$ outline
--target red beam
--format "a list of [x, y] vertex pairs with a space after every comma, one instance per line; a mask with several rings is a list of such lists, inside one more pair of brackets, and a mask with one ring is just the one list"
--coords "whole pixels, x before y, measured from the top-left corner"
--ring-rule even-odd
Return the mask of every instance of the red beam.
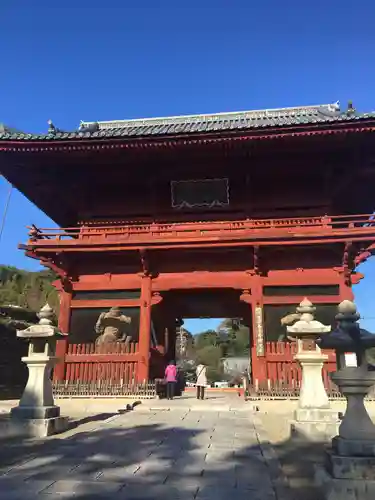
[[79, 363], [83, 362], [90, 363], [96, 362], [100, 363], [111, 362], [138, 362], [140, 358], [140, 353], [127, 353], [125, 354], [71, 354], [66, 354], [65, 359], [65, 363]]
[[[73, 299], [71, 302], [71, 308], [100, 308], [98, 307], [108, 308], [116, 306], [121, 307], [139, 307], [140, 303], [140, 299], [107, 299], [87, 300], [83, 300]], [[90, 290], [90, 287], [85, 289]]]
[[[219, 271], [215, 272], [197, 271], [190, 273], [163, 273], [152, 279], [152, 288], [154, 292], [173, 289], [194, 288], [232, 288], [242, 290], [251, 286], [251, 276], [245, 271]], [[287, 286], [310, 285], [339, 285], [340, 279], [337, 272], [332, 269], [306, 269], [302, 271], [291, 270], [279, 271], [270, 271], [269, 275], [262, 278], [263, 286]], [[80, 281], [72, 283], [74, 291], [109, 290], [117, 290], [121, 289], [140, 290], [140, 279], [136, 274], [122, 275], [112, 275], [104, 274], [96, 276], [96, 281], [85, 280], [85, 276], [80, 276]], [[78, 306], [86, 307], [86, 303], [92, 307], [96, 300], [84, 301], [75, 299]], [[126, 306], [132, 307], [138, 299], [124, 299]], [[115, 301], [118, 305], [118, 299], [104, 299], [110, 301]], [[104, 307], [111, 306], [109, 301]]]
[[[263, 304], [299, 304], [306, 296], [263, 296]], [[309, 295], [309, 299], [315, 304], [336, 304], [340, 303], [342, 299], [340, 295], [331, 295], [333, 296], [325, 295]]]

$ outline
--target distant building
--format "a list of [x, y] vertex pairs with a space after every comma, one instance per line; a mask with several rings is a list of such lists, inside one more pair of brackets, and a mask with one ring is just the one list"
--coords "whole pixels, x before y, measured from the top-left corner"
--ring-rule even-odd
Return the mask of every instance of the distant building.
[[223, 359], [222, 364], [223, 362], [223, 368], [225, 373], [231, 375], [235, 375], [242, 374], [246, 372], [250, 371], [250, 361], [249, 357], [244, 356], [242, 357], [235, 357], [227, 358]]

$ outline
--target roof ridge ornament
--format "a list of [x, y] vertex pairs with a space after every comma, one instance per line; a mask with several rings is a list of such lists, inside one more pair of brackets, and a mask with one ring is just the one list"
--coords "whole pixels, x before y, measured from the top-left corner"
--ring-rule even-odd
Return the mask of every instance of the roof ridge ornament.
[[346, 113], [347, 115], [351, 115], [356, 114], [356, 110], [354, 106], [353, 107], [353, 103], [350, 99], [348, 102]]
[[48, 134], [55, 135], [58, 131], [56, 127], [54, 125], [51, 119], [49, 119], [47, 123], [48, 123]]
[[82, 133], [88, 132], [92, 133], [93, 132], [99, 131], [100, 127], [98, 122], [84, 122], [82, 119], [78, 128], [78, 131]]
[[328, 105], [327, 107], [329, 111], [336, 112], [340, 112], [340, 102], [339, 100], [333, 103]]

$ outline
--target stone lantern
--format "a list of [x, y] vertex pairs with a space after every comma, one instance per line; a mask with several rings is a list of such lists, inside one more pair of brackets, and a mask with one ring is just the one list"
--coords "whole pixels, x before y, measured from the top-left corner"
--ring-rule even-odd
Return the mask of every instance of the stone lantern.
[[47, 303], [38, 314], [39, 323], [22, 330], [17, 330], [17, 337], [29, 339], [29, 346], [28, 355], [21, 360], [27, 365], [29, 372], [28, 380], [19, 404], [11, 410], [12, 424], [17, 427], [19, 433], [42, 437], [61, 432], [67, 428], [68, 421], [66, 417], [60, 417], [60, 407], [54, 404], [53, 392], [50, 378], [53, 367], [59, 359], [54, 356], [54, 346], [57, 335], [67, 335], [60, 332], [52, 324], [53, 311]]
[[365, 353], [368, 348], [375, 347], [375, 335], [361, 328], [357, 322], [359, 317], [355, 304], [345, 299], [339, 306], [337, 315], [338, 327], [331, 333], [317, 340], [317, 344], [322, 348], [335, 349], [337, 358], [338, 371], [334, 372], [331, 377], [347, 400], [347, 408], [337, 435], [332, 441], [332, 450], [327, 453], [326, 469], [318, 468], [316, 478], [323, 488], [326, 498], [330, 500], [341, 500], [352, 499], [369, 500], [375, 498], [375, 427], [365, 408], [364, 398], [375, 383], [375, 372], [369, 371]]
[[288, 337], [297, 342], [297, 352], [295, 359], [300, 363], [302, 371], [302, 378], [298, 408], [295, 413], [295, 420], [291, 426], [292, 434], [302, 436], [312, 440], [318, 440], [332, 437], [337, 432], [338, 418], [337, 413], [331, 412], [328, 396], [325, 389], [322, 377], [322, 368], [328, 356], [322, 353], [315, 341], [318, 337], [331, 331], [331, 326], [325, 325], [313, 318], [316, 308], [306, 297], [297, 308], [297, 312], [300, 318], [293, 326], [287, 326]]

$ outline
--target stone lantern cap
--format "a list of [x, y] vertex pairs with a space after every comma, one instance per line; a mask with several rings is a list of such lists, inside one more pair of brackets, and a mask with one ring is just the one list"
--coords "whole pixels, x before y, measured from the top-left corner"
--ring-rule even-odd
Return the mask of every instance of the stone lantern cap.
[[375, 335], [360, 327], [357, 322], [360, 316], [354, 303], [348, 300], [345, 300], [338, 305], [338, 313], [335, 318], [337, 320], [338, 324], [335, 330], [323, 337], [317, 339], [316, 342], [319, 347], [325, 349], [333, 349], [339, 352], [349, 352], [364, 351], [375, 346]]
[[55, 327], [52, 325], [53, 311], [48, 302], [40, 311], [37, 316], [39, 317], [39, 323], [31, 326], [23, 330], [17, 330], [17, 337], [24, 338], [39, 338], [52, 337], [57, 334], [62, 335], [68, 335], [61, 332]]
[[331, 326], [322, 324], [322, 323], [314, 319], [314, 315], [316, 308], [306, 297], [304, 299], [297, 308], [297, 312], [300, 316], [300, 318], [295, 324], [291, 326], [287, 326], [287, 332], [299, 336], [307, 335], [311, 336], [313, 334], [317, 335], [331, 331]]

